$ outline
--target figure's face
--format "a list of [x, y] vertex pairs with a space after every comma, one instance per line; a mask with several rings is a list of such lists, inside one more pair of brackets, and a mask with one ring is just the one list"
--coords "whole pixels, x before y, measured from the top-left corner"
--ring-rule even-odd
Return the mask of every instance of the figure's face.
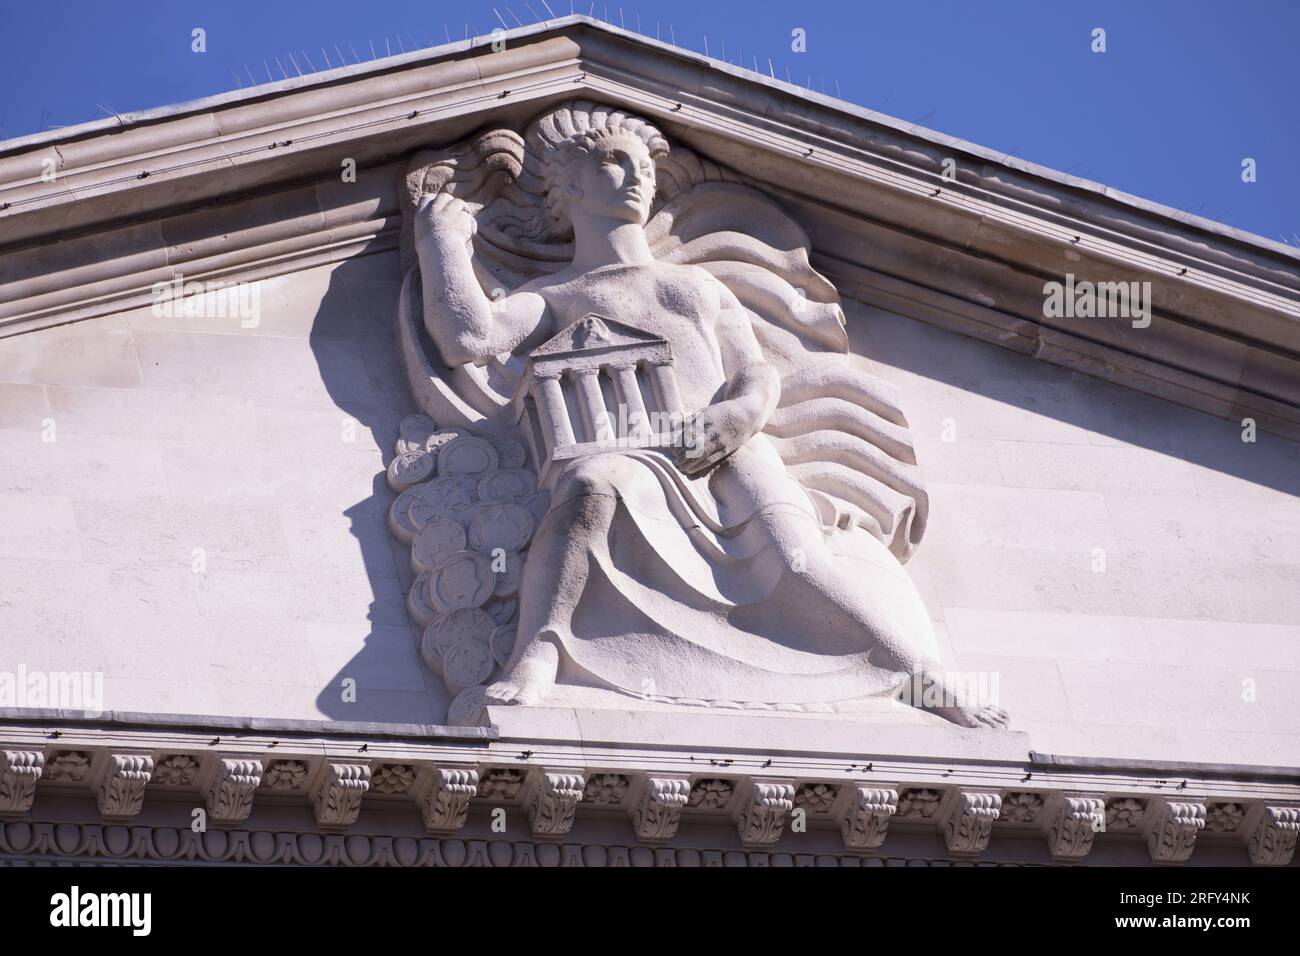
[[572, 200], [572, 206], [592, 215], [646, 223], [655, 191], [655, 171], [654, 162], [647, 148], [639, 138], [632, 136], [617, 136], [602, 141], [578, 162], [575, 186], [579, 193]]

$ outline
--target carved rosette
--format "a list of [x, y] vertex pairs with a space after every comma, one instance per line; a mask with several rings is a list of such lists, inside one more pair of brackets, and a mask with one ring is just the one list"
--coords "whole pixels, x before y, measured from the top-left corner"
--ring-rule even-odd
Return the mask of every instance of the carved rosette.
[[1001, 822], [1025, 824], [1031, 824], [1037, 821], [1044, 805], [1043, 795], [1035, 792], [1013, 792], [1006, 795], [1004, 799], [1001, 813], [999, 818]]
[[827, 813], [832, 810], [839, 795], [839, 789], [836, 785], [820, 782], [806, 782], [797, 789], [794, 801], [796, 807], [810, 814], [817, 813]]
[[329, 761], [324, 774], [312, 793], [312, 803], [318, 825], [323, 829], [339, 829], [348, 827], [355, 823], [359, 815], [364, 794], [369, 790], [371, 779], [371, 767], [367, 764]]
[[80, 783], [87, 779], [91, 763], [91, 755], [85, 751], [68, 751], [56, 752], [47, 762], [43, 778], [49, 782], [72, 783]]
[[949, 851], [955, 855], [977, 855], [987, 848], [993, 822], [1000, 816], [1002, 797], [998, 792], [958, 790], [943, 820], [942, 831]]
[[262, 785], [273, 790], [298, 790], [304, 785], [307, 779], [308, 769], [307, 764], [299, 760], [277, 760], [270, 763], [263, 774]]
[[753, 781], [738, 808], [735, 817], [738, 831], [742, 844], [749, 847], [768, 846], [776, 843], [782, 835], [786, 815], [793, 809], [795, 792], [793, 783], [781, 781]]
[[482, 773], [480, 782], [478, 795], [486, 799], [502, 801], [511, 801], [518, 798], [523, 788], [524, 782], [524, 776], [520, 771], [506, 768], [490, 768]]
[[1184, 863], [1190, 858], [1198, 834], [1204, 827], [1207, 818], [1204, 801], [1173, 801], [1163, 800], [1158, 802], [1153, 817], [1147, 831], [1147, 841], [1150, 857], [1154, 863]]
[[917, 818], [928, 819], [933, 817], [938, 811], [941, 800], [941, 794], [938, 790], [923, 788], [909, 788], [900, 792], [898, 808], [898, 817], [903, 818]]
[[1300, 806], [1266, 806], [1261, 819], [1245, 840], [1250, 859], [1255, 865], [1282, 866], [1289, 864], [1294, 854], [1300, 827]]
[[850, 803], [845, 807], [839, 820], [842, 837], [846, 848], [853, 850], [874, 850], [881, 846], [887, 835], [889, 822], [897, 811], [899, 797], [897, 788], [876, 788], [858, 785], [854, 788]]
[[186, 754], [172, 754], [163, 757], [157, 762], [152, 783], [164, 786], [191, 786], [199, 774], [200, 764], [196, 758]]
[[101, 816], [109, 820], [124, 820], [136, 816], [142, 808], [145, 789], [154, 774], [154, 759], [151, 755], [112, 754], [96, 791], [96, 799]]
[[536, 774], [530, 795], [526, 803], [530, 827], [534, 836], [558, 837], [568, 833], [575, 820], [577, 803], [582, 799], [586, 784], [586, 776], [580, 773], [555, 773], [543, 771]]
[[424, 825], [429, 832], [437, 834], [451, 834], [463, 827], [467, 819], [470, 800], [477, 795], [480, 783], [478, 770], [471, 768], [449, 768], [439, 767], [433, 772], [431, 784], [422, 797], [420, 805]]
[[660, 842], [672, 839], [676, 834], [683, 810], [687, 804], [691, 790], [689, 776], [675, 777], [652, 777], [648, 779], [640, 798], [633, 807], [631, 814], [632, 823], [638, 838], [643, 842]]
[[371, 786], [373, 792], [388, 795], [396, 795], [408, 793], [416, 783], [417, 775], [416, 768], [408, 764], [380, 764], [373, 767]]
[[1105, 827], [1105, 799], [1101, 796], [1067, 794], [1062, 796], [1057, 803], [1054, 814], [1047, 819], [1043, 830], [1052, 858], [1059, 860], [1080, 860], [1092, 850], [1096, 833]]
[[621, 804], [627, 795], [629, 788], [629, 780], [625, 775], [609, 773], [596, 773], [590, 775], [584, 793], [584, 802], [596, 805], [616, 805]]
[[1240, 803], [1232, 802], [1216, 802], [1207, 805], [1206, 829], [1213, 832], [1232, 832], [1237, 830], [1244, 820], [1246, 811], [1244, 806]]
[[1146, 813], [1146, 800], [1130, 797], [1119, 797], [1108, 800], [1106, 807], [1106, 830], [1128, 830], [1137, 829], [1141, 823]]
[[41, 777], [45, 766], [45, 756], [41, 751], [0, 750], [0, 819], [16, 819], [26, 814], [33, 802], [37, 783]]
[[225, 758], [218, 762], [215, 775], [206, 793], [206, 802], [209, 815], [213, 822], [222, 823], [240, 822], [246, 820], [251, 812], [255, 792], [262, 780], [263, 765], [260, 759]]
[[705, 810], [722, 810], [730, 803], [734, 790], [733, 782], [725, 779], [703, 779], [695, 782], [692, 787], [688, 801], [690, 807]]

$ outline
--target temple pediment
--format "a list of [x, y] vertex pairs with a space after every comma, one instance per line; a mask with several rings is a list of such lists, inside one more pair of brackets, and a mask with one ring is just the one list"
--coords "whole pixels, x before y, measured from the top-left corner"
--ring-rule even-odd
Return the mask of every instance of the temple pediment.
[[[1294, 249], [577, 16], [167, 108], [0, 143], [0, 651], [24, 666], [22, 680], [0, 668], [0, 818], [32, 829], [0, 828], [0, 856], [57, 858], [70, 802], [137, 841], [183, 798], [231, 833], [275, 828], [277, 862], [385, 862], [382, 840], [408, 865], [434, 863], [493, 837], [487, 817], [506, 807], [528, 827], [479, 854], [513, 861], [575, 853], [570, 833], [658, 862], [731, 851], [754, 863], [788, 851], [841, 862], [877, 856], [1015, 861], [1291, 862], [1300, 825], [1295, 712], [1300, 634], [1300, 257]], [[124, 850], [81, 821], [77, 857], [228, 860], [222, 850], [170, 838]]]
[[662, 338], [603, 316], [591, 313], [559, 333], [531, 352], [528, 357], [537, 366], [549, 360], [596, 358], [614, 352], [624, 353], [645, 351], [647, 356], [667, 355], [664, 347], [668, 345]]

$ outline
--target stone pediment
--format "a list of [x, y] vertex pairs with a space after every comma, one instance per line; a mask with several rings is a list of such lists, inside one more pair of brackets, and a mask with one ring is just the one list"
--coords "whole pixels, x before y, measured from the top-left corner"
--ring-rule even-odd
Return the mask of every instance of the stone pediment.
[[[895, 315], [849, 307], [850, 328], [924, 333], [895, 354], [974, 356], [964, 375], [1014, 383], [1039, 359], [1227, 417], [1250, 415], [1283, 434], [1300, 432], [1300, 283], [1294, 251], [576, 16], [507, 33], [501, 53], [486, 38], [0, 145], [0, 331], [16, 355], [64, 356], [51, 325], [104, 318], [100, 341], [131, 338], [143, 351], [80, 347], [84, 368], [125, 355], [123, 379], [68, 386], [53, 361], [0, 391], [14, 405], [8, 466], [33, 496], [15, 509], [22, 558], [4, 558], [26, 605], [17, 624], [95, 633], [102, 617], [145, 675], [117, 711], [0, 707], [0, 821], [0, 856], [235, 860], [191, 833], [174, 854], [176, 800], [183, 797], [258, 851], [292, 798], [323, 833], [388, 827], [388, 836], [326, 843], [336, 861], [382, 862], [395, 833], [401, 862], [492, 845], [487, 810], [519, 808], [533, 837], [669, 844], [684, 821], [684, 843], [845, 855], [879, 851], [971, 858], [1009, 834], [1007, 860], [1039, 833], [1041, 859], [1072, 860], [1144, 839], [1156, 863], [1185, 862], [1202, 828], [1209, 862], [1231, 845], [1261, 865], [1290, 861], [1300, 820], [1293, 765], [1288, 714], [1267, 701], [1239, 713], [1230, 743], [1200, 718], [1227, 683], [1203, 681], [1186, 659], [1214, 660], [1295, 614], [1264, 605], [1267, 587], [1288, 597], [1293, 544], [1272, 530], [1292, 513], [1246, 497], [1232, 480], [1242, 443], [1182, 465], [1124, 440], [1155, 434], [1154, 400], [1114, 388], [1105, 395], [1140, 424], [1117, 433], [1110, 413], [1047, 422], [1070, 401], [1087, 411], [1102, 405], [1064, 371], [1027, 384], [1023, 402], [956, 397], [943, 376], [898, 376], [922, 399], [915, 435], [948, 434], [957, 403], [963, 443], [950, 458], [913, 445], [890, 382], [828, 366], [790, 368], [770, 434], [855, 575], [829, 593], [849, 596], [890, 576], [892, 610], [915, 586], [866, 536], [912, 548], [927, 500], [915, 469], [932, 468], [949, 540], [919, 576], [975, 681], [1007, 671], [1042, 753], [1018, 730], [951, 728], [889, 696], [855, 699], [783, 692], [785, 677], [839, 680], [798, 647], [714, 642], [671, 667], [645, 668], [648, 640], [708, 636], [728, 606], [750, 599], [749, 625], [821, 639], [829, 603], [809, 600], [806, 550], [789, 550], [786, 591], [739, 587], [763, 578], [751, 528], [727, 524], [657, 453], [575, 497], [626, 500], [586, 620], [616, 620], [630, 652], [567, 641], [606, 686], [566, 685], [545, 708], [471, 699], [455, 727], [435, 726], [460, 694], [501, 676], [517, 643], [523, 569], [550, 506], [543, 463], [609, 447], [594, 437], [607, 410], [594, 370], [614, 369], [613, 404], [674, 411], [668, 342], [608, 315], [589, 314], [519, 359], [564, 373], [546, 381], [567, 417], [535, 445], [418, 414], [402, 419], [388, 466], [388, 527], [401, 546], [374, 548], [377, 451], [353, 445], [359, 423], [386, 437], [407, 407], [381, 330], [383, 289], [410, 301], [417, 284], [398, 267], [401, 177], [411, 151], [453, 143], [491, 126], [507, 133], [575, 95], [634, 110], [775, 202], [813, 242], [811, 261], [846, 296]], [[287, 277], [264, 334], [194, 336], [171, 317], [121, 316], [179, 279], [233, 283]], [[1086, 278], [1152, 282], [1146, 323], [1094, 322], [1074, 307]], [[468, 419], [504, 411], [518, 367], [443, 368]], [[1196, 539], [1224, 540], [1221, 528], [1182, 522], [1234, 509], [1241, 529], [1223, 564], [1180, 562]], [[105, 827], [84, 822], [75, 854], [53, 835], [67, 799], [94, 800]], [[151, 696], [184, 679], [200, 686], [185, 706], [223, 708], [220, 718], [171, 714]], [[1153, 465], [1153, 479], [1182, 490], [1163, 519], [1156, 495], [1132, 495], [1129, 476]], [[57, 664], [83, 643], [33, 635], [23, 654]], [[811, 302], [753, 283], [744, 304], [776, 300], [795, 317]], [[931, 672], [904, 688], [913, 707], [944, 702]], [[187, 635], [186, 657], [150, 651], [146, 640]], [[128, 820], [133, 842], [160, 826], [153, 850], [117, 849]], [[613, 573], [637, 600], [606, 614]], [[57, 186], [36, 181], [39, 160], [57, 148]], [[1007, 653], [1012, 641], [1052, 651], [1046, 662]], [[1044, 278], [1062, 283], [1060, 311], [1045, 308]], [[917, 588], [912, 629], [935, 626]], [[877, 510], [838, 508], [838, 495], [862, 494]], [[299, 835], [277, 831], [274, 850], [285, 862]], [[373, 271], [329, 276], [337, 260], [356, 260]], [[339, 155], [356, 160], [359, 178], [339, 182]], [[1164, 671], [1149, 663], [1163, 646], [1181, 650]], [[797, 810], [819, 822], [808, 834], [786, 823]], [[300, 862], [326, 860], [308, 832]], [[1269, 550], [1271, 564], [1246, 558], [1240, 543]], [[38, 441], [33, 422], [76, 440]], [[1230, 560], [1252, 581], [1222, 583]], [[952, 156], [959, 178], [941, 179], [941, 160]], [[686, 382], [694, 351], [676, 352]], [[1139, 688], [1130, 707], [1111, 688]]]
[[594, 313], [589, 313], [576, 323], [566, 328], [533, 351], [529, 357], [534, 360], [557, 358], [573, 355], [587, 355], [632, 348], [666, 346], [666, 341], [642, 330]]
[[[0, 337], [148, 304], [151, 287], [177, 278], [254, 280], [396, 244], [401, 203], [394, 184], [398, 160], [417, 149], [456, 141], [488, 123], [513, 125], [564, 98], [587, 94], [634, 110], [698, 153], [731, 167], [778, 200], [816, 241], [811, 260], [845, 293], [874, 306], [1228, 418], [1250, 415], [1263, 427], [1291, 437], [1300, 431], [1300, 254], [1290, 247], [1020, 160], [583, 17], [571, 16], [505, 32], [503, 49], [486, 36], [171, 107], [43, 133], [0, 144]], [[1044, 280], [1066, 283], [1071, 275], [1081, 282], [1152, 280], [1150, 324], [1063, 321], [1044, 312]], [[339, 182], [339, 156], [356, 160], [357, 182]], [[46, 157], [55, 160], [56, 189], [37, 175]], [[941, 175], [948, 160], [956, 165], [955, 181]], [[266, 99], [276, 101], [275, 117], [268, 123]], [[176, 214], [179, 195], [191, 211]]]
[[671, 361], [671, 351], [666, 341], [640, 329], [591, 312], [577, 322], [563, 330], [530, 353], [529, 362], [535, 371], [561, 366], [573, 368], [598, 366], [616, 356], [623, 361]]

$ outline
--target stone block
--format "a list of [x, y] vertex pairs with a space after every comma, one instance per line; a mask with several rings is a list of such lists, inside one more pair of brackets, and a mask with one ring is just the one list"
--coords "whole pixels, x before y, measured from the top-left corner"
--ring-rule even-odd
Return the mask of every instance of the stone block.
[[38, 495], [0, 494], [0, 557], [19, 559], [32, 558], [59, 561], [78, 561], [83, 555], [70, 499]]

